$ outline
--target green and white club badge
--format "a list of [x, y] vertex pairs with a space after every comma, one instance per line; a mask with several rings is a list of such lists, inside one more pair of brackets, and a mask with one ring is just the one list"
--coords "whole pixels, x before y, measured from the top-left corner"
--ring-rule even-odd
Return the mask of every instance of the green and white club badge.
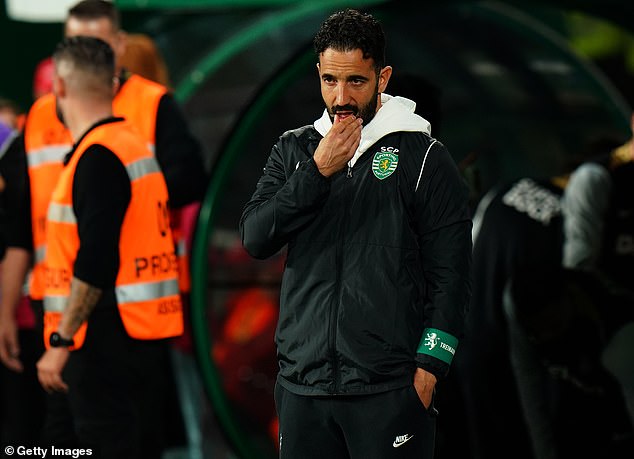
[[396, 170], [398, 163], [398, 155], [391, 152], [376, 152], [373, 159], [372, 166], [372, 171], [377, 178], [382, 180], [390, 176]]

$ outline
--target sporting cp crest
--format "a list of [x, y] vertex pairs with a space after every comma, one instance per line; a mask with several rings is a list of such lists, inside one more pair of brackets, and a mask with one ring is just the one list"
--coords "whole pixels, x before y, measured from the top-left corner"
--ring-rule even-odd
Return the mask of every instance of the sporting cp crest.
[[424, 345], [425, 346], [429, 348], [429, 350], [433, 350], [436, 346], [438, 343], [438, 336], [437, 334], [432, 332], [433, 333], [427, 333], [425, 338]]
[[377, 178], [382, 180], [388, 177], [396, 170], [398, 163], [398, 155], [391, 152], [376, 152], [373, 159], [372, 166], [372, 171]]

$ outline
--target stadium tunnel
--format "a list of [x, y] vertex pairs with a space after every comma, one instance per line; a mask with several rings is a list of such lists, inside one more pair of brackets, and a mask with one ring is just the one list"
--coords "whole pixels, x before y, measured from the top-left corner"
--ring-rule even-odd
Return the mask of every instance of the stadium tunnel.
[[[273, 336], [277, 314], [277, 298], [284, 261], [283, 252], [264, 262], [249, 258], [241, 247], [237, 226], [243, 206], [250, 197], [271, 148], [282, 131], [314, 122], [323, 109], [311, 40], [321, 21], [331, 12], [347, 5], [367, 9], [381, 19], [387, 34], [388, 62], [395, 69], [386, 93], [412, 98], [418, 103], [416, 112], [432, 122], [432, 134], [442, 140], [460, 167], [471, 188], [473, 204], [495, 183], [525, 175], [550, 176], [567, 170], [590, 147], [603, 140], [625, 141], [629, 136], [630, 107], [599, 71], [572, 52], [563, 38], [531, 14], [506, 2], [405, 2], [324, 0], [319, 2], [285, 2], [277, 8], [224, 8], [188, 10], [178, 14], [152, 15], [143, 25], [143, 30], [154, 37], [168, 63], [176, 92], [195, 133], [203, 143], [212, 178], [198, 217], [193, 245], [192, 263], [193, 281], [191, 323], [199, 371], [213, 410], [230, 444], [240, 458], [273, 458], [276, 454], [273, 390], [276, 368]], [[119, 2], [123, 7], [134, 8], [138, 2]]]

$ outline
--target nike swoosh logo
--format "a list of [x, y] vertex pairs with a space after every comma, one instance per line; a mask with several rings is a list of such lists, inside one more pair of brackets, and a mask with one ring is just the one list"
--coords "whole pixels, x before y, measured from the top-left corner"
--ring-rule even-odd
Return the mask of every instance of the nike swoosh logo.
[[399, 441], [397, 440], [396, 439], [393, 443], [393, 447], [396, 448], [401, 446], [411, 439], [412, 437], [413, 439], [413, 435], [409, 436], [407, 436]]

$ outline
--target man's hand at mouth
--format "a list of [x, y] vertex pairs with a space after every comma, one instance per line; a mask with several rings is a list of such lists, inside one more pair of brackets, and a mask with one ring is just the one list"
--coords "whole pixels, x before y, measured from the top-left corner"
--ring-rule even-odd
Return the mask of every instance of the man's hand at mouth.
[[340, 111], [335, 113], [335, 121], [332, 127], [326, 135], [320, 142], [314, 154], [314, 160], [321, 174], [327, 177], [344, 168], [348, 162], [354, 155], [359, 145], [361, 137], [362, 120], [358, 118], [351, 112]]

